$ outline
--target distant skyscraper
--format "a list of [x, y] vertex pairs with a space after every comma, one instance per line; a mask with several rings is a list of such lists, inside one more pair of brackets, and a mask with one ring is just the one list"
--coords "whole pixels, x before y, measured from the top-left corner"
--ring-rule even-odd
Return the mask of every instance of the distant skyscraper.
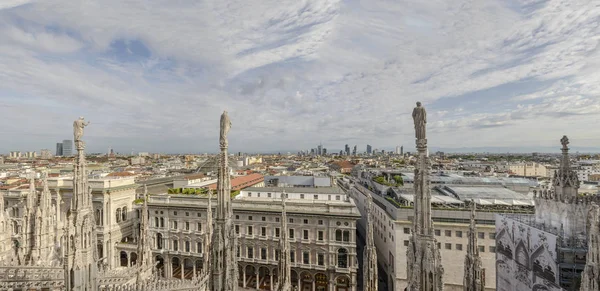
[[350, 148], [348, 144], [346, 144], [345, 147], [344, 152], [345, 150], [346, 155], [350, 155]]
[[73, 152], [73, 144], [72, 140], [63, 140], [62, 145], [62, 155], [67, 157], [72, 156]]
[[352, 154], [355, 155], [356, 155], [357, 151], [357, 147], [356, 144], [353, 148], [353, 150]]
[[395, 154], [396, 154], [400, 155], [401, 149], [401, 147], [400, 146], [396, 146]]
[[322, 155], [323, 153], [323, 149], [322, 145], [318, 145], [317, 150], [317, 155]]
[[366, 148], [367, 155], [368, 153], [369, 155], [372, 154], [372, 147], [371, 145], [367, 145]]
[[322, 150], [322, 155], [326, 155], [327, 154], [327, 150], [328, 149], [324, 148]]
[[401, 146], [400, 151], [400, 155], [403, 155], [404, 154], [403, 150], [403, 146]]
[[61, 143], [56, 143], [56, 152], [55, 156], [63, 156], [63, 144]]
[[341, 150], [340, 149], [339, 155], [342, 156], [343, 155], [343, 151]]

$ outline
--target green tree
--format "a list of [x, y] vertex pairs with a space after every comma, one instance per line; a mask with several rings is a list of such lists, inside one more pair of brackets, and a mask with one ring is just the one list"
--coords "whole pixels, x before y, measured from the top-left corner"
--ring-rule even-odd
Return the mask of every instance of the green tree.
[[403, 180], [402, 176], [398, 175], [394, 175], [393, 178], [397, 185], [398, 185], [402, 186], [403, 184]]

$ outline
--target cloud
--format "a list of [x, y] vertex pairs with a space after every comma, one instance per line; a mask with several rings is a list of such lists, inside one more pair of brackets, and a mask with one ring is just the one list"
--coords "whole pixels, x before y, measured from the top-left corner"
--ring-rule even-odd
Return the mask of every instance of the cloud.
[[28, 106], [36, 112], [36, 118], [5, 125], [13, 140], [25, 140], [24, 127], [55, 136], [37, 143], [15, 143], [1, 150], [32, 150], [43, 142], [49, 144], [70, 135], [70, 122], [81, 114], [91, 120], [88, 145], [101, 151], [108, 146], [135, 147], [142, 151], [215, 152], [219, 113], [228, 109], [233, 122], [230, 145], [234, 151], [300, 150], [309, 148], [321, 141], [330, 149], [342, 148], [344, 139], [383, 148], [411, 142], [413, 130], [410, 114], [415, 101], [422, 100], [429, 111], [431, 140], [443, 146], [461, 147], [464, 142], [498, 146], [520, 144], [522, 131], [536, 124], [543, 128], [528, 136], [528, 146], [540, 146], [563, 134], [566, 128], [548, 124], [562, 119], [580, 140], [593, 141], [587, 137], [596, 130], [590, 124], [599, 110], [600, 52], [598, 44], [600, 8], [590, 1], [551, 0], [547, 1], [460, 0], [456, 1], [320, 0], [269, 0], [251, 4], [246, 1], [85, 1], [75, 5], [69, 0], [0, 3], [0, 99], [2, 115], [9, 119]]

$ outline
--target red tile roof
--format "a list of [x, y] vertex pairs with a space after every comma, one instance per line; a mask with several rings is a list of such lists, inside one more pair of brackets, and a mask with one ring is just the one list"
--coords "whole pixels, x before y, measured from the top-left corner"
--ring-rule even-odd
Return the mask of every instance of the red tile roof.
[[[233, 190], [240, 190], [247, 187], [257, 184], [264, 181], [264, 176], [260, 174], [256, 173], [237, 177], [231, 180], [232, 191]], [[216, 189], [217, 185], [216, 183], [208, 185], [209, 189]]]
[[197, 173], [199, 174], [192, 174], [184, 176], [184, 179], [189, 180], [200, 179], [205, 177], [206, 176], [202, 173]]
[[135, 174], [128, 172], [114, 172], [109, 174], [108, 173], [107, 177], [124, 177], [135, 176]]

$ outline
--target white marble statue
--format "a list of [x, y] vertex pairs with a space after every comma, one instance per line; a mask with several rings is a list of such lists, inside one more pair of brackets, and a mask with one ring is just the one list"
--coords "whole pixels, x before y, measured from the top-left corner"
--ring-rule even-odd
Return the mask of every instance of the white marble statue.
[[413, 110], [412, 116], [414, 121], [415, 131], [417, 141], [418, 140], [422, 139], [426, 139], [426, 122], [427, 124], [426, 115], [426, 111], [424, 107], [422, 107], [421, 102], [417, 102], [416, 105], [417, 105]]

